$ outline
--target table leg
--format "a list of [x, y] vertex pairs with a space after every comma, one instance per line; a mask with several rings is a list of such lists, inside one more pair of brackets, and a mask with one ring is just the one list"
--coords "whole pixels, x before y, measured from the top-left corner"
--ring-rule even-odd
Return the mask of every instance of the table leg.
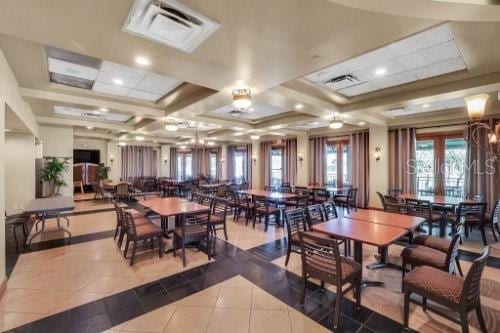
[[[363, 254], [363, 250], [362, 248], [363, 244], [360, 242], [354, 241], [354, 260], [362, 265]], [[376, 287], [385, 286], [384, 282], [380, 281], [376, 281], [366, 280], [363, 279], [361, 283], [362, 288], [363, 287]]]
[[[59, 211], [57, 214], [57, 223], [58, 229], [64, 231], [62, 232], [66, 232], [69, 236], [70, 237], [72, 236], [71, 232], [66, 229], [63, 227], [61, 227], [60, 223], [60, 219], [61, 217]], [[67, 220], [69, 224], [69, 220], [68, 218], [63, 216], [62, 218], [66, 219], [66, 222]]]
[[399, 265], [389, 262], [388, 257], [388, 247], [383, 247], [382, 246], [380, 255], [375, 255], [375, 257], [380, 261], [366, 266], [369, 269], [392, 268], [396, 269], [399, 270], [403, 269]]
[[42, 225], [40, 229], [41, 230], [36, 231], [33, 235], [29, 237], [28, 242], [28, 246], [31, 246], [32, 241], [36, 236], [41, 234], [44, 231], [45, 227], [45, 220], [46, 214], [41, 214], [39, 220], [35, 221], [35, 226], [38, 221], [41, 221]]

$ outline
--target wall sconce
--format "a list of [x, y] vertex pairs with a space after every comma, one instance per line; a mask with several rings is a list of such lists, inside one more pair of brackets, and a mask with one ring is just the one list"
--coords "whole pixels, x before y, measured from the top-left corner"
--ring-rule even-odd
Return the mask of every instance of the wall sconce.
[[303, 156], [303, 154], [302, 153], [298, 153], [298, 161], [301, 167], [302, 167], [302, 163], [304, 159]]
[[381, 149], [380, 147], [376, 147], [375, 150], [374, 155], [375, 161], [378, 161], [376, 162], [380, 161], [381, 157]]
[[168, 158], [166, 156], [163, 160], [163, 161], [166, 166], [168, 162]]
[[225, 155], [222, 155], [222, 156], [220, 160], [221, 163], [225, 163]]
[[254, 164], [257, 162], [257, 155], [252, 155], [252, 160]]
[[109, 162], [110, 160], [110, 166], [112, 166], [114, 161], [114, 157], [112, 156], [111, 155]]

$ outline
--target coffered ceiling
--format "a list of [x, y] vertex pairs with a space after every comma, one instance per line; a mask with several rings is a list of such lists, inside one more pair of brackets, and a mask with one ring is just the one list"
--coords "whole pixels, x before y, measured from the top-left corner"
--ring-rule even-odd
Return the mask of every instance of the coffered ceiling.
[[[146, 140], [171, 143], [198, 133], [216, 141], [249, 141], [252, 134], [267, 138], [337, 132], [327, 127], [333, 114], [341, 114], [346, 124], [342, 131], [378, 126], [399, 126], [406, 123], [449, 122], [463, 121], [466, 116], [463, 97], [479, 93], [491, 93], [487, 113], [500, 113], [497, 94], [500, 89], [500, 44], [498, 38], [500, 15], [499, 7], [427, 0], [411, 0], [416, 10], [412, 13], [404, 8], [412, 5], [407, 1], [393, 2], [394, 10], [386, 11], [364, 5], [362, 1], [320, 0], [251, 0], [196, 0], [164, 1], [168, 6], [181, 4], [190, 10], [186, 21], [197, 29], [201, 26], [195, 16], [214, 24], [198, 46], [177, 48], [123, 30], [134, 5], [148, 0], [69, 0], [4, 0], [0, 6], [0, 45], [19, 82], [21, 93], [32, 108], [40, 123], [77, 127], [79, 135], [104, 137], [116, 140], [145, 136]], [[231, 91], [240, 85], [252, 91], [253, 108], [242, 112], [233, 112]], [[489, 11], [475, 20], [461, 13], [462, 6], [476, 8], [479, 14], [489, 7]], [[190, 35], [180, 31], [173, 39], [188, 45]], [[178, 132], [167, 132], [165, 121], [178, 123]], [[154, 22], [155, 33], [162, 33], [162, 17]], [[424, 2], [437, 13], [431, 13], [423, 9]], [[339, 80], [350, 75], [355, 79]]]

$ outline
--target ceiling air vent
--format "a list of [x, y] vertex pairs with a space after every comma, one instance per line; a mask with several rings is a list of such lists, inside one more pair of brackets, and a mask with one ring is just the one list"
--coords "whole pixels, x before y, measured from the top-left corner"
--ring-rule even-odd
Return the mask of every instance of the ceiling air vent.
[[234, 109], [229, 112], [229, 115], [234, 117], [238, 117], [242, 116], [244, 112], [242, 110], [238, 110]]
[[216, 30], [219, 28], [219, 24], [198, 13], [174, 0], [136, 0], [123, 27], [123, 31], [158, 42], [171, 47], [190, 53], [195, 49]]
[[409, 110], [407, 109], [403, 106], [399, 107], [397, 107], [386, 110], [386, 113], [390, 115], [391, 116], [400, 116], [405, 115], [409, 113]]
[[323, 83], [326, 84], [338, 84], [345, 81], [352, 82], [358, 82], [359, 80], [351, 74], [347, 74], [345, 75], [341, 75], [328, 80], [325, 82]]

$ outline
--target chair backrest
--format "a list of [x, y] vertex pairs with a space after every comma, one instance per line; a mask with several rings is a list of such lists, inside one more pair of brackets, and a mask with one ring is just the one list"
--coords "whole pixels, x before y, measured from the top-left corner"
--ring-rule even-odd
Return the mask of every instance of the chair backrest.
[[500, 199], [498, 200], [497, 200], [493, 208], [491, 215], [491, 221], [490, 221], [492, 225], [496, 224], [500, 224]]
[[460, 298], [461, 302], [474, 303], [478, 304], [480, 296], [480, 285], [481, 277], [489, 255], [490, 251], [489, 246], [484, 247], [481, 255], [479, 258], [475, 259], [465, 279], [464, 284], [462, 289], [462, 293]]
[[129, 185], [126, 183], [119, 183], [116, 188], [116, 192], [118, 196], [127, 196], [129, 193]]
[[314, 187], [313, 192], [314, 199], [328, 199], [328, 190], [327, 192], [326, 188], [315, 188]]
[[354, 206], [357, 206], [357, 193], [358, 189], [356, 188], [350, 188], [347, 193], [347, 199], [350, 204]]
[[199, 194], [198, 199], [198, 203], [202, 205], [209, 206], [207, 207], [212, 207], [213, 202], [214, 198], [213, 196], [206, 194]]
[[485, 196], [482, 194], [477, 194], [473, 195], [469, 193], [465, 195], [466, 199], [469, 199], [475, 202], [485, 202]]
[[457, 223], [463, 221], [470, 221], [472, 220], [477, 222], [480, 224], [485, 223], [486, 203], [484, 202], [461, 202], [458, 207], [457, 212]]
[[429, 200], [423, 200], [407, 198], [405, 201], [408, 208], [408, 214], [414, 216], [422, 217], [426, 218], [430, 218], [432, 213], [432, 206]]
[[285, 221], [287, 228], [288, 240], [291, 240], [292, 235], [296, 234], [300, 231], [307, 231], [307, 224], [303, 209], [299, 208], [297, 209], [289, 210], [285, 212]]
[[213, 199], [212, 210], [212, 215], [213, 215], [219, 216], [225, 219], [227, 215], [228, 206], [229, 202], [227, 199], [217, 197]]
[[325, 219], [328, 220], [336, 218], [338, 218], [338, 214], [336, 208], [334, 204], [330, 202], [324, 202], [323, 205], [325, 215]]
[[242, 193], [236, 192], [237, 196], [238, 203], [241, 205], [243, 205], [249, 207], [251, 202], [251, 198], [248, 194], [244, 193]]
[[302, 265], [305, 272], [318, 279], [334, 284], [338, 286], [341, 285], [342, 270], [340, 253], [337, 241], [335, 239], [328, 237], [322, 237], [315, 234], [299, 231], [299, 239], [301, 250]]
[[377, 191], [378, 192], [376, 192], [380, 200], [382, 206], [384, 206], [385, 200], [384, 195], [381, 193]]
[[458, 256], [458, 251], [459, 243], [463, 228], [463, 223], [458, 223], [455, 229], [455, 232], [451, 241], [447, 252], [446, 261], [447, 267], [451, 268], [450, 267], [450, 264], [455, 262], [455, 258]]
[[127, 212], [120, 208], [122, 210], [123, 218], [123, 223], [126, 227], [127, 233], [127, 238], [131, 240], [135, 238], [137, 234], [136, 227], [135, 222], [134, 224], [134, 219], [131, 213]]
[[310, 205], [308, 206], [306, 211], [307, 221], [309, 226], [320, 223], [325, 222], [325, 218], [323, 213], [323, 209], [321, 204], [313, 204], [315, 205]]
[[388, 189], [388, 195], [392, 197], [397, 197], [402, 195], [403, 191], [401, 189], [393, 188], [392, 189]]
[[184, 235], [187, 227], [200, 226], [206, 225], [207, 229], [207, 233], [208, 233], [209, 223], [210, 221], [211, 211], [212, 210], [208, 209], [207, 210], [185, 214], [183, 219], [182, 220], [182, 234]]
[[385, 201], [384, 206], [383, 204], [384, 210], [385, 212], [389, 212], [401, 214], [408, 214], [408, 206], [404, 204], [391, 202]]

